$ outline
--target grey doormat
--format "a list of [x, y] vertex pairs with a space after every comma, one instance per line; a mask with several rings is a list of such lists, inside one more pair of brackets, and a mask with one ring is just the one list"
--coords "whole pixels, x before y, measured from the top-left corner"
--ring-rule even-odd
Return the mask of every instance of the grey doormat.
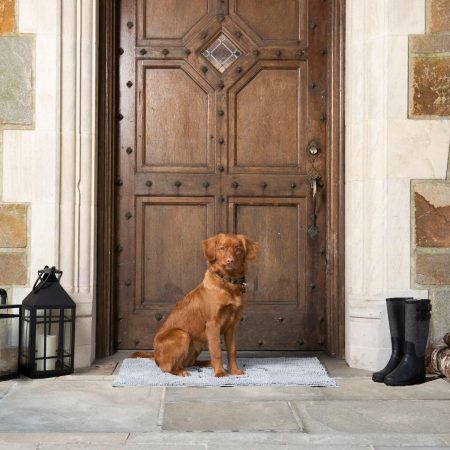
[[189, 368], [190, 376], [186, 377], [175, 376], [161, 371], [153, 360], [140, 358], [134, 359], [125, 359], [112, 386], [120, 387], [133, 386], [194, 386], [198, 387], [219, 386], [311, 386], [332, 387], [336, 386], [335, 380], [329, 377], [325, 369], [316, 357], [300, 358], [238, 358], [238, 365], [247, 372], [242, 376], [230, 376], [218, 378], [213, 376], [213, 369], [209, 367], [205, 368], [193, 367]]

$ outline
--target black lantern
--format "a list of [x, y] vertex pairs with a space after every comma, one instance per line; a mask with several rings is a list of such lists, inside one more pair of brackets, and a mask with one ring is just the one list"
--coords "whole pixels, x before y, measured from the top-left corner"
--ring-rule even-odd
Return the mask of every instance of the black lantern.
[[21, 312], [21, 305], [6, 305], [7, 294], [4, 289], [0, 289], [0, 381], [17, 377], [19, 374], [19, 359]]
[[75, 310], [76, 306], [74, 302], [62, 287], [59, 282], [62, 272], [53, 267], [46, 266], [43, 270], [38, 271], [38, 278], [35, 283], [32, 291], [23, 301], [21, 336], [20, 364], [21, 372], [32, 378], [45, 378], [73, 373], [74, 367]]

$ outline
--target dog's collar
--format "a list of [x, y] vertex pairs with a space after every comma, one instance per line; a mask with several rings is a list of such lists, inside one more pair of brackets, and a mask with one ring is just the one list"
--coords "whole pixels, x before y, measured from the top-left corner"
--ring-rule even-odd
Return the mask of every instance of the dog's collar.
[[220, 272], [213, 269], [211, 269], [211, 272], [218, 277], [234, 285], [238, 285], [241, 286], [242, 291], [245, 292], [247, 284], [246, 281], [245, 277], [243, 277], [237, 278], [225, 275]]

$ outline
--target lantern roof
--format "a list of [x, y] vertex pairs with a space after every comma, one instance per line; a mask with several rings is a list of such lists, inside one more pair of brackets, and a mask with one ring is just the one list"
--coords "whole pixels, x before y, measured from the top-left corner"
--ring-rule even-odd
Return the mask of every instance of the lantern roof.
[[56, 269], [54, 266], [50, 268], [47, 266], [42, 270], [37, 271], [39, 276], [35, 283], [31, 292], [25, 298], [22, 303], [24, 306], [38, 308], [74, 308], [76, 304], [60, 284], [59, 282], [62, 272]]

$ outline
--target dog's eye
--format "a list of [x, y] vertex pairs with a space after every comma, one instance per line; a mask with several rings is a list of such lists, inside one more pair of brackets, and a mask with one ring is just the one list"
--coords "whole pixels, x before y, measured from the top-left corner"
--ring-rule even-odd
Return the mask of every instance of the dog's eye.
[[218, 248], [220, 249], [218, 250], [222, 250], [226, 249], [222, 246]]

